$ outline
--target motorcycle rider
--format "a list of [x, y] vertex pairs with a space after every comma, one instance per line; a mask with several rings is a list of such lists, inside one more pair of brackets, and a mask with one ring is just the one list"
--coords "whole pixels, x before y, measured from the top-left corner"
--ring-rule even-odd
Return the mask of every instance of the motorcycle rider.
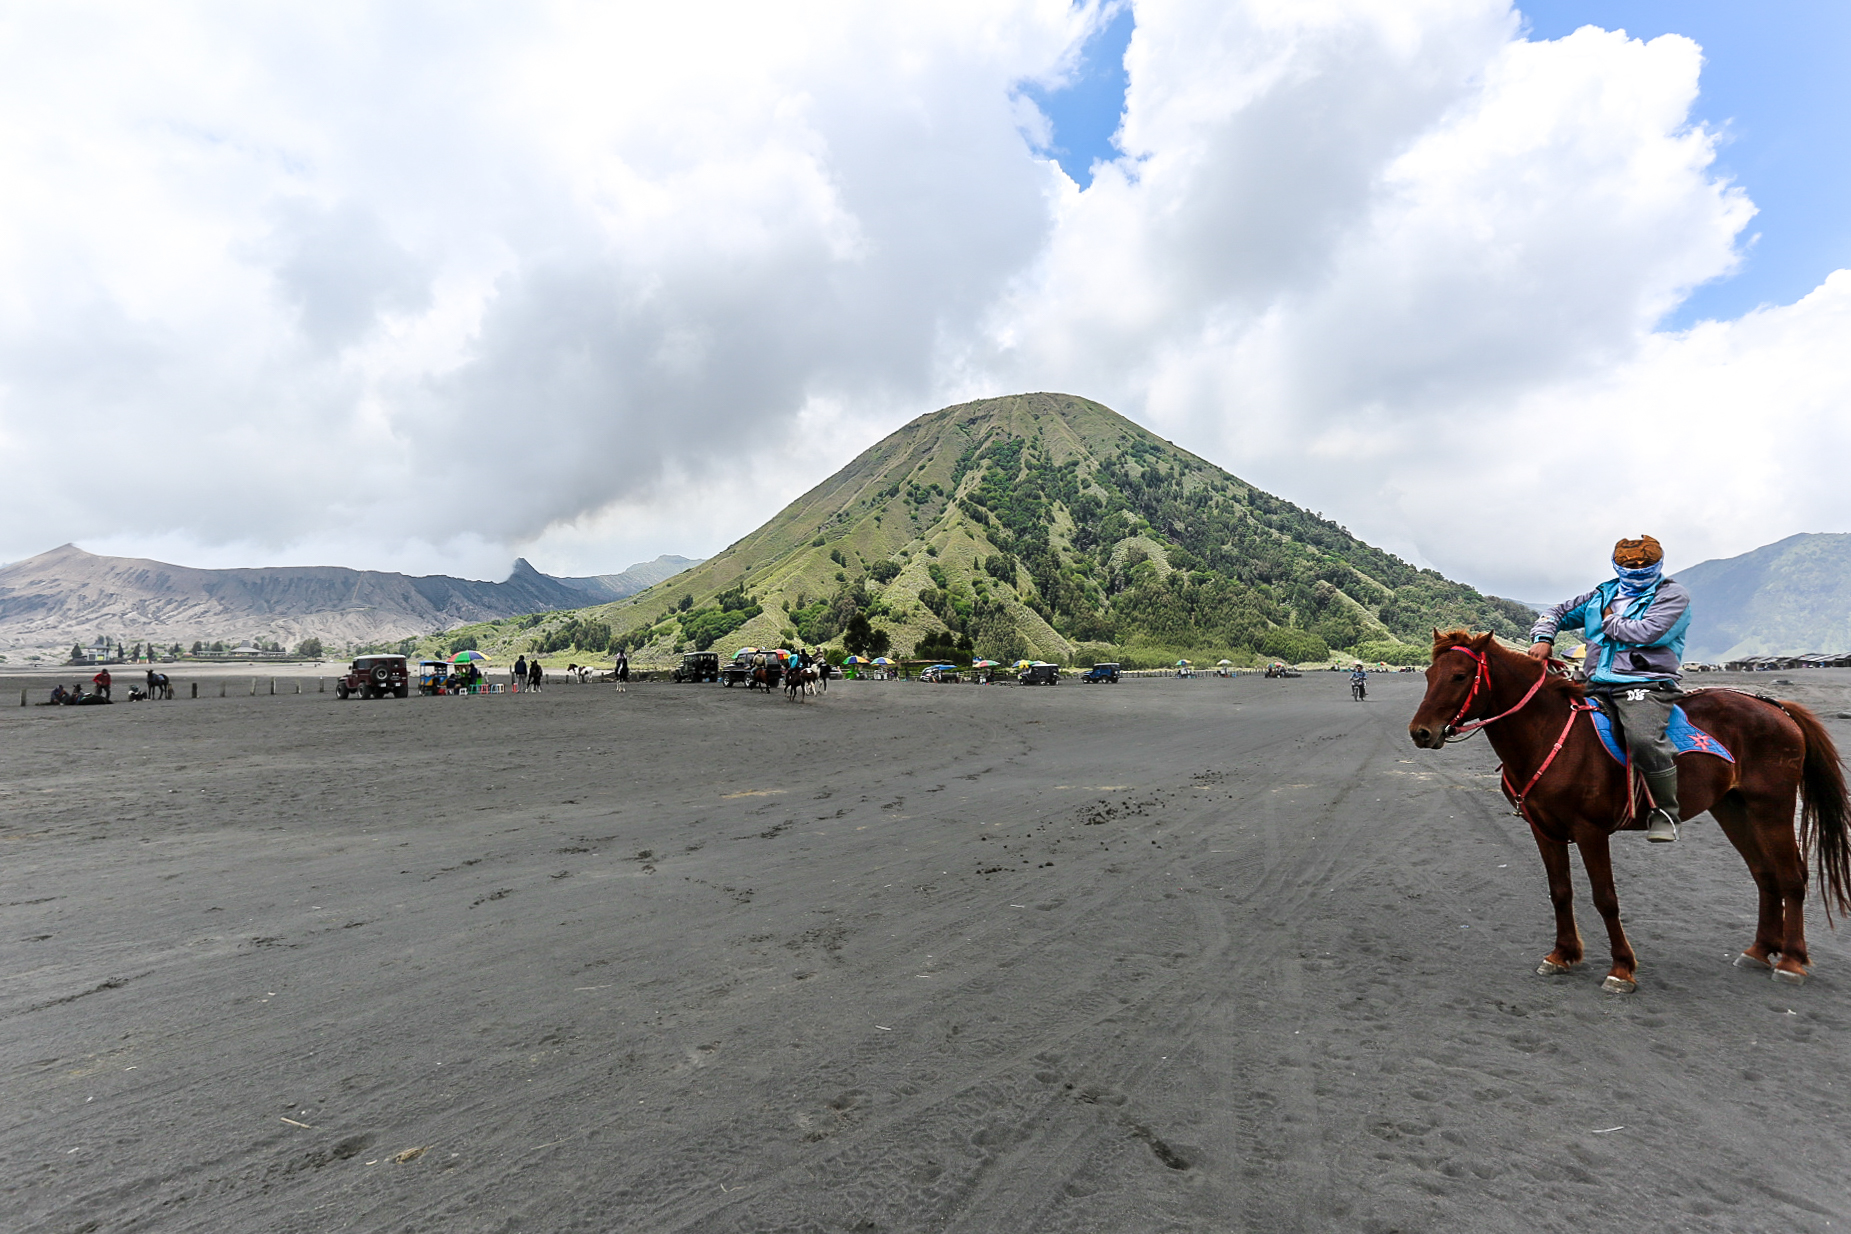
[[1654, 804], [1647, 821], [1647, 840], [1663, 844], [1678, 839], [1677, 820], [1683, 816], [1678, 804], [1675, 750], [1665, 733], [1673, 705], [1684, 696], [1678, 684], [1683, 646], [1690, 619], [1690, 594], [1679, 582], [1662, 576], [1663, 548], [1654, 537], [1618, 540], [1613, 553], [1614, 577], [1544, 613], [1531, 629], [1529, 655], [1547, 661], [1558, 632], [1565, 624], [1583, 634], [1587, 644], [1584, 672], [1590, 693], [1598, 696], [1621, 732], [1630, 762], [1641, 769]]

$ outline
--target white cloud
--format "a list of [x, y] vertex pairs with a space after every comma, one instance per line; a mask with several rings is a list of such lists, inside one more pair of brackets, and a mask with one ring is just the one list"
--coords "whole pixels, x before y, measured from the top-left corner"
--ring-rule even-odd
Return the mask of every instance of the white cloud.
[[1671, 336], [1655, 326], [1698, 283], [1728, 274], [1753, 205], [1712, 171], [1714, 135], [1689, 123], [1702, 52], [1674, 35], [1646, 43], [1591, 28], [1550, 43], [1525, 42], [1515, 12], [1496, 1], [1138, 4], [1120, 158], [1083, 193], [1036, 151], [1050, 136], [1016, 84], [1058, 79], [1101, 12], [1052, 3], [650, 10], [571, 5], [460, 14], [450, 7], [42, 8], [0, 16], [0, 220], [0, 558], [64, 541], [202, 560], [310, 560], [495, 575], [520, 550], [558, 571], [611, 570], [659, 552], [711, 553], [905, 419], [957, 397], [1056, 388], [1093, 396], [1375, 541], [1505, 593], [1540, 598], [1591, 575], [1614, 536], [1654, 529], [1681, 563], [1851, 521], [1827, 454], [1794, 443], [1840, 442], [1847, 288], [1836, 279], [1802, 302]]

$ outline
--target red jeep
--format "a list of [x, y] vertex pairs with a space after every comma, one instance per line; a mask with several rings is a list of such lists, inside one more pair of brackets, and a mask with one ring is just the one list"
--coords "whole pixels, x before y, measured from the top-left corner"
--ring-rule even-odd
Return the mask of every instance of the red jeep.
[[343, 700], [356, 694], [363, 698], [374, 698], [392, 694], [399, 698], [407, 698], [409, 693], [409, 674], [407, 657], [400, 655], [367, 655], [354, 660], [347, 674], [336, 681], [336, 695]]

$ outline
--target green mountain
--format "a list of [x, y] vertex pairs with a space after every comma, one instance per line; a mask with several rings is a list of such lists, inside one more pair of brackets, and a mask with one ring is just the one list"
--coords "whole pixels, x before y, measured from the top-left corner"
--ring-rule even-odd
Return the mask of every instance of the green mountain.
[[922, 416], [882, 440], [749, 535], [692, 569], [621, 602], [554, 616], [527, 629], [483, 630], [484, 648], [603, 651], [624, 645], [638, 664], [668, 662], [681, 648], [731, 651], [740, 645], [862, 645], [870, 630], [896, 654], [944, 655], [956, 643], [992, 659], [1101, 657], [1157, 663], [1174, 656], [1322, 660], [1334, 650], [1358, 648], [1368, 657], [1424, 662], [1432, 628], [1464, 625], [1519, 638], [1533, 616], [1522, 604], [1488, 597], [1361, 542], [1341, 527], [1254, 487], [1097, 404], [1071, 395], [1034, 393], [961, 404]]
[[1851, 650], [1851, 534], [1809, 534], [1801, 533], [1733, 558], [1707, 561], [1674, 574], [1692, 594], [1692, 619], [1685, 652], [1688, 659], [1718, 662], [1753, 655]]

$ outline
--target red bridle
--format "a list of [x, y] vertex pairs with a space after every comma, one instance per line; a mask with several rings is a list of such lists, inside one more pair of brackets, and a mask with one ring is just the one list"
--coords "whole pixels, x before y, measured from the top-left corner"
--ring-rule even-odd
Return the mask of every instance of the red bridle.
[[1517, 704], [1499, 715], [1476, 721], [1462, 728], [1459, 723], [1465, 719], [1482, 685], [1488, 693], [1490, 686], [1490, 675], [1488, 659], [1484, 654], [1464, 645], [1454, 645], [1446, 649], [1468, 655], [1475, 662], [1476, 668], [1470, 690], [1454, 718], [1446, 727], [1447, 735], [1469, 734], [1516, 713], [1528, 704], [1538, 692], [1549, 674], [1546, 663], [1537, 680]]

